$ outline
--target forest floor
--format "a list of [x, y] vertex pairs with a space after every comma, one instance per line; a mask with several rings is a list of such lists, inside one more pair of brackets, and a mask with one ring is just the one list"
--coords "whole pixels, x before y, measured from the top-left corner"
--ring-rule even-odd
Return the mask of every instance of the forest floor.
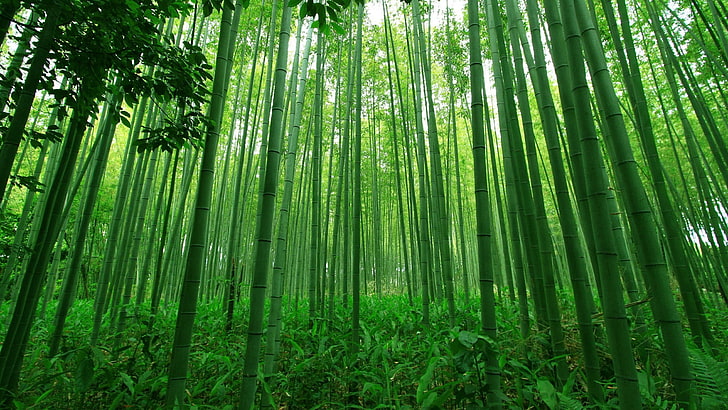
[[[411, 305], [405, 296], [362, 297], [362, 338], [357, 350], [350, 351], [350, 319], [341, 305], [330, 317], [309, 321], [307, 305], [285, 302], [278, 371], [258, 387], [280, 409], [417, 409], [421, 408], [476, 409], [485, 406], [485, 358], [472, 342], [486, 339], [477, 335], [479, 328], [478, 302], [474, 300], [459, 307], [456, 327], [449, 326], [445, 304], [432, 304], [430, 325], [421, 322], [421, 305]], [[68, 318], [60, 356], [47, 358], [47, 341], [52, 328], [53, 306], [36, 322], [25, 360], [15, 407], [43, 409], [101, 409], [124, 408], [153, 409], [163, 407], [175, 311], [163, 310], [152, 323], [143, 306], [124, 331], [110, 336], [94, 347], [88, 343], [93, 313], [93, 301], [78, 300]], [[518, 306], [506, 300], [499, 301], [497, 315], [499, 324], [497, 346], [504, 406], [511, 409], [617, 408], [615, 386], [609, 354], [601, 344], [599, 348], [607, 403], [591, 404], [585, 389], [576, 319], [571, 316], [573, 299], [562, 297], [563, 325], [566, 338], [566, 359], [570, 372], [567, 380], [558, 381], [554, 371], [557, 360], [550, 352], [547, 331], [534, 331], [525, 339], [520, 335]], [[247, 312], [237, 312], [231, 330], [226, 330], [226, 320], [220, 303], [200, 303], [186, 389], [191, 408], [208, 409], [234, 408], [238, 401], [244, 350]], [[715, 331], [717, 354], [710, 354], [692, 345], [690, 352], [694, 369], [699, 409], [721, 409], [728, 400], [728, 328], [728, 311], [714, 308], [707, 313]], [[638, 374], [645, 408], [674, 409], [667, 365], [655, 326], [648, 326], [645, 332], [634, 338], [635, 348], [647, 357], [638, 359]], [[8, 317], [8, 303], [0, 305], [0, 318]]]

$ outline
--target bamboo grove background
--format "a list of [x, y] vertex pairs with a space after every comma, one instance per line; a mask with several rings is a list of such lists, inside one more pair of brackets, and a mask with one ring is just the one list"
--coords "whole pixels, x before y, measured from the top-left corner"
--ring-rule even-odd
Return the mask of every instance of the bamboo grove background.
[[[719, 408], [726, 398], [725, 325], [728, 253], [726, 208], [727, 164], [728, 9], [722, 0], [661, 1], [621, 0], [494, 0], [455, 2], [250, 1], [5, 0], [0, 7], [0, 131], [0, 330], [0, 406], [137, 405], [288, 406], [282, 369], [303, 369], [304, 337], [319, 341], [319, 355], [328, 337], [341, 339], [338, 365], [347, 375], [364, 364], [373, 330], [388, 326], [376, 319], [391, 309], [403, 312], [393, 331], [413, 330], [401, 337], [412, 342], [421, 334], [449, 340], [450, 356], [433, 352], [408, 368], [413, 390], [376, 398], [392, 374], [364, 381], [352, 379], [338, 393], [341, 407], [468, 407], [586, 406]], [[201, 360], [217, 338], [228, 369], [200, 377]], [[190, 388], [206, 377], [214, 379], [217, 396]], [[149, 369], [143, 373], [129, 361], [136, 355]]]

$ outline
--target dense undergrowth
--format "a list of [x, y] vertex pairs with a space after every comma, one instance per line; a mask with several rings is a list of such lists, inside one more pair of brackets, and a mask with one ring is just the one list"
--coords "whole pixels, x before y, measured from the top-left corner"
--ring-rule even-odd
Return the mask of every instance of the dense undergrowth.
[[[490, 341], [479, 335], [477, 303], [460, 306], [456, 328], [448, 327], [445, 309], [433, 304], [433, 324], [421, 324], [419, 307], [410, 306], [404, 296], [362, 298], [362, 336], [358, 351], [349, 351], [349, 322], [345, 310], [340, 306], [331, 319], [319, 318], [310, 329], [306, 306], [287, 303], [278, 372], [258, 389], [269, 391], [276, 408], [288, 409], [393, 408], [430, 408], [461, 409], [479, 408], [484, 405], [484, 360], [479, 348]], [[167, 369], [174, 326], [174, 311], [164, 311], [153, 320], [142, 309], [124, 332], [109, 337], [95, 347], [88, 345], [92, 306], [90, 301], [79, 300], [69, 317], [61, 355], [47, 358], [47, 341], [51, 328], [52, 308], [35, 326], [15, 405], [19, 408], [89, 409], [108, 408], [160, 408], [164, 402]], [[547, 334], [535, 331], [525, 341], [519, 334], [517, 307], [503, 300], [498, 309], [499, 335], [497, 342], [504, 403], [507, 408], [617, 408], [614, 380], [610, 377], [609, 353], [601, 347], [602, 365], [607, 404], [591, 405], [584, 390], [576, 323], [573, 317], [564, 316], [570, 377], [565, 384], [557, 385], [554, 374], [554, 361], [548, 349]], [[228, 331], [218, 303], [200, 305], [187, 387], [188, 402], [192, 408], [234, 408], [238, 400], [247, 312], [238, 312], [233, 329]], [[649, 327], [634, 341], [646, 354], [639, 363], [640, 382], [645, 408], [673, 408], [667, 365], [654, 327]], [[722, 408], [728, 400], [728, 364], [725, 350], [713, 356], [693, 346], [691, 351], [700, 409]], [[723, 310], [710, 311], [710, 323], [726, 323], [728, 313]], [[726, 346], [728, 331], [716, 328], [717, 346]], [[0, 317], [8, 317], [5, 303], [0, 309]]]

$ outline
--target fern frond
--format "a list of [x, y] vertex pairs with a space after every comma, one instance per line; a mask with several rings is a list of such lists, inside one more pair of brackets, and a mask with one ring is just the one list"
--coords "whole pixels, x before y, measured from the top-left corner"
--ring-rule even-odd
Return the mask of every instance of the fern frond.
[[719, 361], [710, 355], [698, 349], [689, 349], [691, 364], [693, 368], [700, 407], [705, 409], [722, 408], [728, 400], [728, 363]]
[[576, 399], [564, 394], [560, 392], [556, 392], [558, 398], [559, 406], [559, 410], [580, 410], [584, 409], [584, 404], [580, 401]]

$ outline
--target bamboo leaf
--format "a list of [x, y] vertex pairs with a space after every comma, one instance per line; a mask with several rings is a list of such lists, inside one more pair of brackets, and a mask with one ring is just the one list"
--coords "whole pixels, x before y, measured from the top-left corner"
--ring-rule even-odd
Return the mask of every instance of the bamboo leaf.
[[556, 390], [553, 385], [549, 380], [545, 379], [539, 379], [537, 382], [538, 389], [540, 396], [544, 402], [550, 409], [554, 409], [558, 408], [558, 400], [556, 394]]
[[94, 376], [94, 367], [93, 352], [89, 349], [85, 349], [78, 353], [82, 355], [75, 373], [76, 385], [77, 392], [85, 392], [93, 382]]
[[433, 378], [434, 372], [440, 360], [440, 357], [433, 357], [428, 361], [428, 365], [424, 374], [420, 377], [416, 396], [417, 402], [421, 404], [423, 403], [427, 396], [425, 395]]

